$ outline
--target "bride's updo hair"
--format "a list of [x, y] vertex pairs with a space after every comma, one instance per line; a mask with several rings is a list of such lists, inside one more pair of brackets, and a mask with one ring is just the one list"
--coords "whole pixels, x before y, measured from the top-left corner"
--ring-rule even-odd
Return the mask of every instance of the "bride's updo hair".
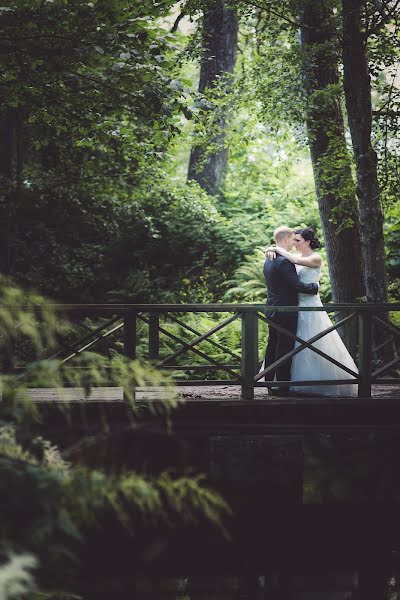
[[316, 237], [313, 229], [311, 228], [306, 228], [302, 229], [299, 229], [295, 230], [295, 234], [298, 234], [302, 236], [304, 240], [309, 240], [310, 242], [310, 248], [314, 250], [315, 249], [321, 248], [321, 243], [317, 237]]

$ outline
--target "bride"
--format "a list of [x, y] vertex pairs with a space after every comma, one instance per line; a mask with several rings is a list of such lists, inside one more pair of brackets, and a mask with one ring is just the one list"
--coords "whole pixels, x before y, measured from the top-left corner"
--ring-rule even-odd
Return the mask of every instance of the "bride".
[[[272, 246], [267, 249], [268, 256], [274, 259], [274, 252], [278, 253], [295, 264], [298, 275], [301, 281], [305, 283], [319, 282], [322, 263], [322, 258], [314, 250], [322, 246], [315, 236], [313, 229], [307, 228], [295, 230], [294, 241], [295, 247], [299, 254], [294, 254], [278, 246]], [[350, 379], [351, 375], [310, 349], [306, 347], [293, 357], [291, 372], [291, 381], [331, 380]], [[297, 336], [306, 341], [332, 326], [332, 322], [325, 311], [299, 311], [297, 331]], [[354, 361], [336, 330], [333, 330], [312, 345], [353, 371], [358, 372]], [[292, 386], [291, 390], [296, 392], [317, 394], [327, 396], [356, 396], [358, 392], [357, 384], [348, 384], [319, 386]], [[299, 306], [322, 306], [319, 294], [313, 296], [306, 294], [299, 293]], [[295, 348], [301, 344], [296, 341]]]

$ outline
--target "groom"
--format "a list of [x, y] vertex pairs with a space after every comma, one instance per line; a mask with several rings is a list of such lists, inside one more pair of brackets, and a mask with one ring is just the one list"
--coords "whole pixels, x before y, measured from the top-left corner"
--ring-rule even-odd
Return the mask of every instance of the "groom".
[[[267, 306], [298, 306], [298, 293], [317, 294], [318, 290], [318, 283], [304, 284], [299, 279], [294, 264], [277, 253], [275, 260], [266, 259], [264, 266], [264, 273], [268, 291]], [[295, 340], [270, 325], [265, 357], [265, 369], [281, 357], [290, 352], [294, 348]], [[298, 318], [298, 312], [278, 312], [273, 310], [265, 315], [275, 323], [292, 333], [296, 335]], [[288, 251], [292, 250], [293, 245], [294, 231], [288, 227], [282, 226], [276, 229], [274, 233], [274, 239], [277, 245]], [[279, 381], [290, 381], [292, 358], [265, 375], [265, 380], [271, 382], [275, 379]], [[274, 395], [286, 395], [289, 391], [289, 385], [278, 388], [272, 388]]]

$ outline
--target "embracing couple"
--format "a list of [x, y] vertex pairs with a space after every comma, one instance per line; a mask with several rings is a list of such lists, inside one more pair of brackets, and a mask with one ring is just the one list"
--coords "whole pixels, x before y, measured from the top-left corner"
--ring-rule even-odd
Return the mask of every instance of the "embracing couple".
[[[311, 228], [294, 230], [282, 225], [274, 231], [275, 246], [267, 248], [264, 272], [268, 290], [267, 306], [322, 306], [318, 292], [322, 258], [315, 250], [322, 246]], [[288, 386], [274, 387], [273, 381], [312, 381], [348, 379], [352, 377], [345, 371], [309, 348], [305, 348], [277, 367], [266, 374], [262, 381], [271, 381], [270, 394], [284, 396], [290, 393], [306, 393], [331, 396], [357, 396], [357, 385], [351, 383], [321, 386]], [[272, 310], [266, 314], [272, 323], [306, 341], [332, 326], [332, 322], [325, 311], [281, 312]], [[266, 369], [287, 353], [291, 352], [299, 343], [279, 329], [270, 325], [268, 341], [262, 370]], [[334, 330], [313, 344], [317, 348], [356, 373], [357, 367], [338, 333]], [[291, 253], [294, 244], [297, 254]]]

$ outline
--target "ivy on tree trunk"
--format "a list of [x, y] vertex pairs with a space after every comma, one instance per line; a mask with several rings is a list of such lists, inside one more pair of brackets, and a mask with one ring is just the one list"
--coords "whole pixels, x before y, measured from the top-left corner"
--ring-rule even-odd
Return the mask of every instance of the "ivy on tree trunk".
[[[337, 38], [332, 10], [318, 0], [303, 0], [301, 8], [301, 42], [304, 55], [303, 62], [303, 80], [307, 98], [306, 111], [308, 138], [320, 215], [325, 241], [333, 298], [334, 303], [345, 303], [356, 302], [364, 293], [357, 198], [351, 172], [351, 160], [346, 146], [343, 117], [340, 104], [340, 94], [337, 59]], [[350, 351], [354, 354], [357, 340], [354, 330], [354, 325], [351, 321], [345, 326], [343, 333], [345, 341]]]
[[362, 0], [343, 0], [343, 51], [344, 85], [348, 118], [356, 163], [357, 183], [357, 190], [361, 228], [361, 245], [367, 301], [377, 303], [387, 302], [387, 284], [384, 247], [383, 219], [377, 173], [377, 156], [371, 144], [372, 112], [370, 76], [366, 54], [366, 42], [361, 23], [361, 11], [364, 4]]

